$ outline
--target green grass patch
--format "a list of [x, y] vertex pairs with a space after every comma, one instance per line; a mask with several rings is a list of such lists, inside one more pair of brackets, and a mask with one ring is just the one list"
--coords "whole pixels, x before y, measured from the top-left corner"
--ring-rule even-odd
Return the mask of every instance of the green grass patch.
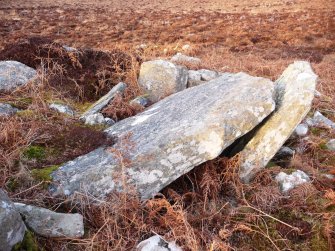
[[34, 159], [39, 160], [40, 160], [44, 159], [46, 155], [46, 151], [44, 147], [40, 146], [36, 146], [32, 145], [33, 146], [29, 146], [23, 153], [24, 157], [25, 157], [30, 160]]

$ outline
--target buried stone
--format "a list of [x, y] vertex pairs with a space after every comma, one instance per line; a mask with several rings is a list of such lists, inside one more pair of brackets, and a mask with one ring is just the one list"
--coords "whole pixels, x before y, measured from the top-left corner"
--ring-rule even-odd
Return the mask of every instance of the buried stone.
[[[267, 79], [251, 76], [244, 73], [232, 74], [227, 73], [222, 76], [205, 84], [179, 92], [166, 98], [155, 104], [145, 111], [133, 117], [128, 118], [117, 123], [106, 130], [109, 136], [119, 138], [111, 148], [99, 148], [91, 152], [65, 164], [52, 174], [53, 182], [51, 189], [52, 195], [71, 195], [78, 191], [88, 193], [94, 196], [101, 197], [113, 191], [124, 191], [128, 188], [135, 188], [139, 193], [142, 199], [149, 198], [182, 175], [204, 162], [215, 158], [238, 138], [250, 131], [274, 110], [275, 104], [273, 99], [274, 89], [273, 82]], [[127, 187], [123, 186], [122, 175], [126, 178]]]

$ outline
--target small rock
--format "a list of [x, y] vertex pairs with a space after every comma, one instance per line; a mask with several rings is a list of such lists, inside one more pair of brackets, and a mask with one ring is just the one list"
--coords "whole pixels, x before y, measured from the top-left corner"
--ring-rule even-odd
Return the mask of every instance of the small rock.
[[138, 96], [140, 97], [137, 97], [131, 101], [130, 100], [130, 105], [138, 105], [143, 107], [147, 107], [149, 105], [149, 101], [146, 97], [142, 96]]
[[33, 231], [37, 234], [46, 237], [57, 237], [78, 238], [84, 236], [84, 231], [83, 216], [79, 214], [75, 214], [57, 213], [47, 209], [39, 207], [24, 204], [20, 203], [14, 203], [17, 210], [23, 215], [26, 225]]
[[327, 178], [327, 179], [331, 179], [331, 180], [335, 179], [335, 175], [329, 174], [321, 174], [321, 176]]
[[316, 111], [313, 116], [313, 118], [310, 118], [306, 119], [306, 123], [310, 126], [319, 127], [325, 127], [329, 129], [335, 129], [335, 123], [329, 119], [327, 118], [318, 111]]
[[307, 124], [303, 123], [299, 124], [296, 128], [294, 133], [296, 133], [294, 134], [300, 137], [303, 137], [307, 135], [308, 131], [309, 128]]
[[75, 113], [68, 105], [52, 103], [52, 104], [49, 105], [49, 108], [57, 111], [61, 113], [66, 114], [72, 116], [76, 115], [75, 114]]
[[315, 90], [315, 94], [314, 92], [315, 97], [320, 98], [322, 95], [319, 91]]
[[215, 71], [213, 71], [205, 69], [202, 69], [197, 71], [201, 74], [201, 80], [205, 81], [209, 81], [218, 77], [220, 75]]
[[204, 82], [201, 79], [201, 74], [197, 71], [193, 70], [189, 70], [188, 73], [188, 80], [187, 87], [193, 87], [198, 85]]
[[275, 180], [278, 182], [279, 182], [282, 192], [284, 192], [285, 193], [299, 185], [310, 181], [310, 179], [306, 173], [300, 170], [298, 170], [289, 175], [283, 172], [281, 172], [276, 176]]
[[201, 62], [201, 60], [199, 58], [187, 56], [181, 53], [178, 53], [172, 57], [171, 60], [172, 62], [179, 63], [183, 63], [200, 64]]
[[108, 118], [104, 118], [104, 116], [100, 113], [96, 113], [94, 114], [83, 117], [85, 118], [81, 119], [84, 120], [85, 124], [89, 125], [106, 124], [113, 124], [115, 123], [112, 119]]
[[21, 63], [16, 61], [0, 61], [0, 91], [12, 91], [14, 90], [20, 86], [27, 84], [30, 80], [36, 76], [36, 70]]
[[172, 94], [186, 89], [188, 75], [186, 67], [178, 66], [168, 61], [160, 60], [155, 60], [151, 61], [144, 62], [141, 66], [138, 82], [143, 91], [148, 94], [148, 98], [150, 102], [156, 102], [163, 98]]
[[5, 192], [1, 188], [0, 191], [0, 247], [0, 251], [10, 251], [14, 245], [22, 241], [23, 240], [26, 228], [19, 213], [16, 210], [14, 204], [10, 200]]
[[110, 126], [116, 123], [113, 119], [107, 117], [103, 119], [105, 119], [105, 124]]
[[335, 139], [331, 139], [331, 141], [330, 139], [326, 145], [327, 149], [331, 151], [335, 151]]
[[15, 114], [18, 110], [18, 109], [11, 106], [10, 104], [0, 103], [0, 117], [3, 116], [10, 116]]
[[136, 251], [181, 251], [183, 250], [174, 243], [176, 242], [168, 242], [164, 240], [161, 236], [157, 235], [155, 235], [139, 243], [136, 248]]
[[63, 44], [63, 48], [68, 52], [77, 52], [77, 49], [75, 48], [64, 45]]

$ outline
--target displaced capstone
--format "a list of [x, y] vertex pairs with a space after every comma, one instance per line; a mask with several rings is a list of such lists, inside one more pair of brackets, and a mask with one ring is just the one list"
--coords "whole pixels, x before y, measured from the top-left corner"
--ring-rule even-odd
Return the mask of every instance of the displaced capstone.
[[0, 188], [0, 251], [10, 251], [14, 245], [22, 241], [23, 240], [26, 228], [19, 213], [16, 210], [14, 204], [10, 200], [5, 192]]
[[46, 237], [57, 237], [78, 238], [84, 236], [84, 231], [83, 216], [77, 213], [75, 214], [57, 213], [47, 209], [39, 207], [24, 204], [20, 203], [15, 203], [15, 207], [20, 213], [22, 215], [27, 226], [28, 227], [37, 234]]
[[308, 133], [309, 128], [307, 124], [303, 123], [299, 124], [296, 128], [294, 132], [294, 134], [300, 137], [303, 137], [307, 135]]
[[317, 78], [308, 62], [298, 61], [288, 66], [281, 76], [276, 82], [276, 110], [256, 132], [252, 138], [247, 144], [240, 154], [241, 158], [240, 175], [241, 179], [248, 182], [258, 170], [265, 167], [289, 137], [308, 112], [310, 110], [314, 94]]
[[107, 94], [102, 97], [90, 107], [87, 111], [82, 114], [81, 119], [85, 120], [85, 117], [99, 113], [104, 107], [106, 107], [117, 94], [122, 94], [126, 88], [127, 86], [125, 83], [121, 82], [120, 82], [111, 89]]
[[297, 186], [310, 181], [310, 179], [306, 173], [300, 170], [298, 170], [290, 174], [287, 174], [283, 172], [280, 172], [275, 178], [275, 179], [280, 185], [281, 191], [285, 193], [294, 188], [297, 187]]
[[328, 141], [326, 145], [327, 149], [331, 151], [335, 151], [335, 139], [332, 139]]
[[[117, 137], [116, 143], [110, 148], [99, 148], [91, 152], [65, 164], [52, 174], [53, 183], [50, 189], [53, 195], [70, 195], [78, 191], [101, 197], [115, 190], [120, 191], [127, 191], [127, 188], [136, 188], [142, 198], [150, 198], [170, 183], [200, 164], [204, 162], [215, 158], [238, 138], [250, 131], [274, 110], [275, 104], [273, 99], [274, 89], [273, 82], [267, 79], [251, 76], [244, 73], [232, 74], [227, 73], [220, 77], [205, 84], [176, 93], [153, 105], [145, 111], [135, 116], [122, 120], [106, 130], [109, 136]], [[122, 177], [126, 177], [127, 187], [123, 187]]]
[[49, 105], [49, 108], [57, 111], [60, 113], [66, 114], [72, 116], [76, 115], [75, 114], [75, 113], [68, 105], [53, 103]]
[[158, 235], [155, 235], [139, 243], [136, 248], [136, 251], [182, 251], [182, 249], [178, 246], [177, 246], [175, 242], [169, 242], [165, 241], [162, 237]]
[[197, 64], [197, 65], [201, 63], [201, 60], [199, 58], [193, 57], [188, 56], [181, 53], [178, 53], [172, 57], [171, 60], [172, 62], [179, 63], [186, 63]]
[[36, 70], [21, 63], [16, 61], [0, 61], [0, 91], [12, 91], [21, 86], [26, 84], [36, 76]]
[[14, 115], [18, 110], [18, 109], [11, 106], [10, 104], [0, 103], [0, 117], [3, 116], [7, 117], [8, 116]]
[[148, 94], [148, 99], [152, 102], [156, 102], [163, 98], [172, 94], [186, 89], [188, 76], [186, 67], [176, 65], [168, 61], [160, 60], [155, 60], [151, 61], [144, 62], [141, 66], [138, 82], [143, 91]]

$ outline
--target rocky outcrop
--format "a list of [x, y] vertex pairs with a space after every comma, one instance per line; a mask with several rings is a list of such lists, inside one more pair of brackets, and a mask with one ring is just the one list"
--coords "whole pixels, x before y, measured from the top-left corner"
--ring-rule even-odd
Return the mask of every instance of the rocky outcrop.
[[297, 170], [290, 174], [287, 174], [283, 172], [280, 172], [275, 178], [275, 179], [279, 184], [282, 192], [285, 193], [294, 188], [297, 187], [297, 186], [310, 181], [310, 179], [307, 174], [300, 170]]
[[15, 114], [18, 110], [18, 109], [11, 106], [10, 104], [0, 103], [0, 117], [2, 116], [7, 117]]
[[184, 90], [187, 86], [187, 78], [188, 76], [186, 67], [176, 65], [168, 61], [160, 60], [155, 60], [153, 61], [144, 62], [141, 66], [138, 82], [143, 91], [147, 94], [148, 99], [152, 102], [156, 102], [160, 100], [165, 97], [177, 92]]
[[273, 83], [267, 79], [251, 76], [244, 73], [226, 74], [205, 84], [176, 93], [155, 104], [142, 113], [119, 122], [106, 130], [108, 135], [119, 138], [111, 148], [100, 148], [65, 164], [52, 174], [53, 180], [51, 191], [54, 195], [70, 195], [77, 191], [84, 191], [95, 196], [101, 197], [114, 190], [124, 190], [122, 178], [126, 178], [128, 186], [135, 187], [143, 199], [151, 197], [167, 185], [196, 166], [204, 162], [215, 158], [238, 138], [250, 131], [274, 110], [275, 104], [273, 99], [274, 89]]
[[25, 231], [26, 229], [24, 223], [21, 218], [20, 214], [16, 210], [14, 204], [10, 200], [4, 191], [0, 188], [0, 251], [10, 251], [14, 245], [22, 241], [24, 237]]
[[27, 66], [19, 62], [15, 61], [0, 61], [0, 91], [12, 91], [21, 86], [26, 84], [36, 76], [36, 72], [34, 69]]
[[83, 216], [79, 214], [73, 214], [57, 213], [47, 209], [20, 203], [15, 203], [15, 207], [20, 213], [24, 217], [24, 221], [29, 228], [37, 234], [46, 237], [59, 237], [78, 238], [84, 236], [84, 231]]
[[181, 251], [183, 250], [174, 243], [176, 242], [169, 242], [165, 241], [162, 237], [158, 235], [155, 235], [139, 243], [136, 248], [136, 251]]
[[276, 82], [276, 110], [259, 129], [241, 152], [241, 158], [240, 177], [246, 182], [250, 180], [255, 172], [265, 167], [272, 158], [289, 137], [308, 112], [310, 110], [314, 94], [317, 78], [308, 62], [299, 61], [292, 64], [287, 68]]

